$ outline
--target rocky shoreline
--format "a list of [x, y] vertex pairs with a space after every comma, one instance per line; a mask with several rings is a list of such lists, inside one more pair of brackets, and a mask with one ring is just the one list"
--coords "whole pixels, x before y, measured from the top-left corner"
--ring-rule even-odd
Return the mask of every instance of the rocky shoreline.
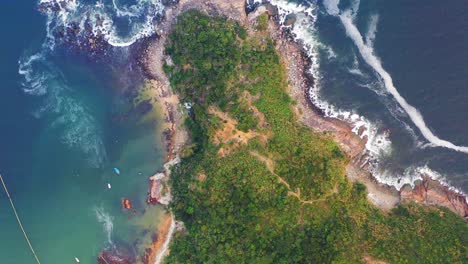
[[[151, 204], [170, 204], [170, 190], [168, 184], [170, 167], [181, 161], [178, 155], [188, 140], [188, 135], [183, 125], [183, 120], [186, 113], [178, 97], [172, 91], [167, 77], [162, 67], [164, 63], [171, 64], [170, 58], [164, 54], [164, 48], [169, 33], [178, 15], [190, 9], [196, 9], [201, 10], [211, 15], [221, 15], [239, 21], [240, 25], [247, 26], [251, 31], [256, 16], [267, 12], [271, 18], [268, 25], [271, 37], [276, 40], [277, 48], [288, 75], [290, 94], [297, 104], [294, 109], [300, 121], [315, 131], [326, 133], [331, 135], [350, 158], [346, 171], [349, 180], [361, 182], [367, 186], [369, 201], [386, 212], [400, 203], [413, 202], [429, 205], [445, 206], [464, 218], [468, 215], [468, 205], [464, 196], [454, 192], [439, 182], [426, 177], [413, 189], [407, 186], [398, 191], [393, 187], [377, 182], [367, 168], [368, 155], [365, 146], [367, 140], [352, 132], [352, 124], [336, 119], [324, 117], [323, 113], [310, 101], [308, 94], [308, 88], [313, 81], [312, 76], [308, 75], [306, 70], [311, 62], [299, 43], [294, 42], [290, 32], [279, 25], [272, 6], [261, 6], [249, 14], [246, 13], [245, 1], [241, 0], [230, 1], [224, 0], [205, 2], [194, 0], [180, 0], [179, 3], [167, 7], [164, 16], [158, 26], [158, 38], [148, 38], [139, 60], [148, 82], [154, 91], [156, 103], [160, 106], [164, 121], [163, 130], [163, 141], [166, 145], [167, 155], [164, 170], [149, 179], [150, 183], [147, 202]], [[181, 225], [175, 222], [171, 214], [171, 225], [159, 232], [158, 238], [148, 250], [143, 263], [159, 263], [168, 250], [167, 246], [171, 238], [175, 226]]]
[[193, 0], [180, 0], [179, 3], [167, 7], [165, 11], [165, 15], [157, 27], [158, 37], [149, 39], [140, 57], [139, 63], [151, 87], [155, 92], [154, 98], [162, 113], [164, 121], [163, 128], [163, 141], [166, 147], [167, 155], [163, 171], [150, 177], [150, 185], [147, 202], [150, 204], [169, 204], [170, 200], [170, 192], [167, 182], [170, 172], [170, 167], [181, 161], [178, 156], [183, 147], [188, 142], [188, 135], [183, 126], [183, 119], [187, 111], [182, 105], [177, 96], [173, 93], [168, 79], [163, 69], [164, 63], [171, 64], [171, 59], [163, 53], [166, 41], [172, 27], [175, 23], [178, 15], [190, 9], [196, 9], [204, 11], [213, 16], [219, 15], [224, 16], [240, 21], [242, 25], [245, 25], [247, 16], [245, 10], [245, 3], [242, 1], [236, 1], [220, 0], [213, 2], [204, 2]]
[[[306, 70], [310, 67], [311, 61], [303, 47], [295, 41], [288, 28], [281, 27], [275, 14], [265, 7], [261, 12], [268, 12], [273, 18], [270, 22], [269, 29], [271, 37], [276, 40], [279, 53], [287, 70], [290, 87], [290, 94], [298, 104], [295, 109], [300, 121], [315, 131], [330, 133], [343, 150], [347, 153], [351, 160], [346, 168], [347, 178], [353, 182], [357, 181], [367, 186], [369, 201], [377, 207], [385, 211], [392, 209], [400, 203], [414, 202], [430, 206], [443, 206], [466, 219], [468, 215], [468, 205], [466, 197], [440, 182], [424, 175], [422, 180], [416, 181], [413, 189], [410, 185], [406, 185], [398, 191], [395, 187], [378, 182], [369, 169], [369, 154], [366, 148], [367, 138], [362, 136], [362, 130], [355, 134], [352, 130], [352, 124], [342, 120], [326, 117], [320, 109], [312, 103], [307, 91], [314, 81], [313, 76]], [[256, 12], [260, 12], [258, 7]]]

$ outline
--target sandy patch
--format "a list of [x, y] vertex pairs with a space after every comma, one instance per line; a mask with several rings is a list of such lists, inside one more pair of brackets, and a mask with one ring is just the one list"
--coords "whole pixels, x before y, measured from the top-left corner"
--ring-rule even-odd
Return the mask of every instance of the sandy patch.
[[263, 133], [259, 133], [255, 131], [250, 130], [246, 132], [237, 129], [237, 121], [229, 116], [228, 114], [219, 110], [214, 107], [209, 107], [208, 113], [217, 116], [221, 121], [221, 128], [216, 131], [213, 137], [213, 143], [216, 145], [224, 144], [223, 145], [218, 152], [219, 156], [223, 157], [229, 154], [233, 150], [242, 145], [247, 145], [250, 139], [257, 137], [261, 140], [259, 141], [266, 143], [268, 139], [268, 135]]

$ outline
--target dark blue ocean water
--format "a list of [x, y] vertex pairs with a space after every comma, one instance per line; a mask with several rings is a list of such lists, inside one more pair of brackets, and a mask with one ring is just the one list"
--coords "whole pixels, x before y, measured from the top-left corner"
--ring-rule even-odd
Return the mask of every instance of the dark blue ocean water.
[[[324, 1], [319, 3], [315, 33], [319, 42], [321, 86], [320, 93], [323, 99], [340, 109], [354, 112], [370, 120], [379, 131], [387, 133], [391, 145], [381, 149], [379, 154], [380, 164], [376, 172], [384, 181], [395, 183], [400, 179], [402, 183], [411, 181], [422, 171], [443, 179], [447, 182], [463, 191], [468, 191], [468, 154], [442, 146], [432, 146], [430, 140], [422, 134], [420, 128], [390, 92], [381, 75], [375, 67], [365, 60], [355, 40], [361, 39], [393, 81], [394, 86], [402, 97], [420, 112], [427, 127], [434, 135], [458, 146], [468, 146], [468, 127], [464, 121], [468, 114], [466, 103], [468, 79], [466, 72], [468, 64], [468, 9], [465, 1], [459, 0], [446, 2], [437, 1], [344, 1], [338, 4], [339, 15], [331, 15], [326, 6], [335, 1]], [[350, 24], [357, 29], [360, 35], [356, 38], [350, 37], [350, 29], [340, 20], [339, 16], [350, 17]]]
[[[466, 103], [468, 96], [468, 9], [467, 1], [459, 0], [446, 2], [440, 1], [425, 1], [423, 5], [417, 1], [390, 1], [379, 9], [381, 16], [380, 27], [376, 40], [376, 51], [393, 77], [395, 83], [402, 95], [418, 109], [425, 118], [429, 127], [436, 135], [457, 145], [468, 146], [468, 126], [465, 121], [468, 116], [468, 107]], [[410, 162], [422, 162], [427, 161], [430, 167], [446, 176], [449, 182], [468, 193], [468, 154], [440, 148], [431, 150], [410, 152], [404, 150], [400, 152], [406, 152]], [[397, 17], [391, 14], [399, 14]]]
[[[0, 10], [0, 28], [4, 36], [0, 45], [0, 144], [0, 172], [4, 178], [36, 252], [43, 263], [73, 263], [76, 256], [84, 263], [95, 263], [99, 250], [123, 247], [136, 254], [140, 254], [156, 229], [159, 217], [164, 213], [162, 207], [147, 207], [145, 201], [149, 177], [161, 169], [164, 156], [157, 114], [153, 111], [143, 116], [136, 111], [132, 99], [142, 85], [142, 76], [133, 63], [132, 48], [108, 48], [105, 56], [89, 56], [85, 50], [74, 49], [75, 43], [63, 44], [48, 42], [46, 28], [47, 16], [37, 11], [37, 1], [6, 1]], [[1, 188], [0, 193], [0, 263], [13, 264], [34, 263], [33, 258], [18, 226], [5, 194]], [[122, 211], [120, 203], [123, 197], [130, 198], [136, 210], [135, 214]], [[115, 175], [112, 167], [120, 167], [121, 175]], [[129, 25], [127, 32], [133, 32]], [[75, 13], [78, 18], [83, 14]]]

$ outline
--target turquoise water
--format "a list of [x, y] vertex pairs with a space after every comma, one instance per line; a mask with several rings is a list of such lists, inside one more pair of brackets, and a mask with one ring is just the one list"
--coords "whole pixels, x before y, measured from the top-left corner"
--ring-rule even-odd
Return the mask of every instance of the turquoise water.
[[[96, 263], [97, 254], [103, 249], [124, 248], [135, 254], [141, 254], [143, 242], [147, 242], [156, 227], [164, 208], [158, 206], [148, 207], [145, 202], [148, 185], [148, 177], [161, 169], [165, 154], [160, 140], [159, 121], [154, 114], [149, 118], [135, 111], [131, 98], [142, 85], [140, 72], [128, 68], [132, 60], [130, 48], [109, 49], [108, 54], [118, 55], [118, 61], [92, 58], [83, 52], [75, 52], [64, 46], [56, 46], [53, 50], [43, 46], [46, 35], [46, 18], [36, 10], [37, 1], [7, 1], [0, 11], [0, 27], [7, 38], [0, 45], [0, 77], [2, 81], [0, 92], [0, 172], [4, 178], [33, 245], [42, 263], [74, 263], [74, 258], [78, 256], [82, 263]], [[33, 258], [18, 226], [5, 194], [0, 191], [0, 263], [13, 264], [35, 263]], [[136, 213], [124, 212], [121, 208], [122, 197], [131, 198]], [[112, 171], [117, 166], [122, 173], [118, 176]]]

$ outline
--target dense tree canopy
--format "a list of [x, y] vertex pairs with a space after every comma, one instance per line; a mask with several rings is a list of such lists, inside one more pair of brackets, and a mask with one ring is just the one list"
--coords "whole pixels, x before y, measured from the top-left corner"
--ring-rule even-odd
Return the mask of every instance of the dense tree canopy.
[[275, 44], [264, 30], [264, 21], [259, 21], [258, 33], [247, 37], [245, 30], [235, 22], [219, 17], [210, 17], [196, 11], [190, 11], [181, 15], [169, 39], [166, 52], [173, 58], [174, 65], [166, 67], [172, 86], [182, 99], [194, 103], [191, 113], [185, 122], [193, 141], [184, 152], [183, 161], [173, 169], [172, 179], [173, 197], [172, 208], [177, 218], [185, 223], [187, 231], [176, 235], [167, 261], [178, 263], [359, 263], [366, 256], [395, 263], [462, 263], [468, 261], [466, 250], [468, 236], [467, 225], [462, 219], [445, 209], [407, 205], [398, 207], [387, 216], [367, 203], [365, 185], [348, 183], [344, 169], [348, 160], [331, 138], [311, 131], [298, 123], [291, 109], [292, 101], [286, 92], [287, 82], [284, 69], [275, 50]]

